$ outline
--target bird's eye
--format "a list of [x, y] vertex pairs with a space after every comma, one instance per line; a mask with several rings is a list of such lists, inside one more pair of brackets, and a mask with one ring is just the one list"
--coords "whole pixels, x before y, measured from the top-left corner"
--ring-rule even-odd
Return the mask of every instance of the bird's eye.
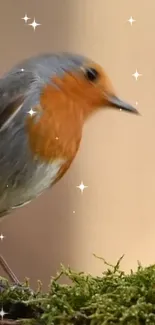
[[85, 76], [89, 81], [93, 82], [97, 80], [99, 76], [99, 73], [93, 68], [87, 68], [85, 71]]

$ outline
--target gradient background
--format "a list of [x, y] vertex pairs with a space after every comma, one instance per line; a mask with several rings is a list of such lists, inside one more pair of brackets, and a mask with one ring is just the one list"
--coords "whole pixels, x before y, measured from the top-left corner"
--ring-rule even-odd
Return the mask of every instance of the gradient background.
[[[145, 1], [137, 0], [46, 0], [42, 1], [28, 0], [5, 0], [0, 3], [0, 37], [1, 41], [0, 64], [0, 70], [1, 74], [22, 59], [41, 52], [58, 51], [68, 51], [77, 52], [88, 56], [103, 65], [110, 77], [119, 96], [135, 105], [137, 100], [142, 117], [133, 116], [118, 111], [106, 110], [95, 115], [85, 126], [81, 148], [71, 168], [62, 180], [49, 191], [25, 207], [17, 210], [0, 224], [0, 231], [6, 237], [0, 244], [0, 251], [21, 281], [26, 276], [31, 277], [31, 284], [35, 287], [36, 280], [41, 279], [46, 287], [52, 275], [59, 269], [60, 263], [68, 264], [75, 269], [98, 274], [102, 272], [104, 265], [93, 257], [93, 253], [100, 255], [114, 264], [123, 253], [126, 253], [121, 266], [127, 271], [131, 268], [135, 268], [138, 259], [145, 265], [155, 262], [155, 148], [155, 49], [154, 38], [155, 22], [154, 18], [155, 4], [154, 0]], [[32, 23], [34, 16], [38, 23], [43, 24], [35, 30], [21, 19], [26, 14], [32, 19], [27, 22]], [[83, 194], [76, 187], [82, 180], [88, 187]], [[137, 70], [143, 75], [136, 81], [131, 75]], [[131, 26], [127, 21], [131, 15], [137, 21]]]

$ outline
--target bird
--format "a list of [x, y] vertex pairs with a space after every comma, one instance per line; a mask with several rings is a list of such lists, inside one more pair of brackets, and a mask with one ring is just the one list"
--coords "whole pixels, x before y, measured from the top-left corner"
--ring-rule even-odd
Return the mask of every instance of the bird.
[[79, 149], [82, 136], [83, 127], [88, 118], [96, 112], [106, 107], [121, 109], [138, 115], [139, 113], [135, 107], [118, 98], [115, 92], [112, 84], [107, 74], [101, 65], [82, 55], [71, 53], [61, 52], [63, 53], [43, 53], [26, 59], [17, 64], [2, 76], [0, 80], [0, 220], [17, 208], [27, 204], [58, 182], [67, 171], [71, 165]]

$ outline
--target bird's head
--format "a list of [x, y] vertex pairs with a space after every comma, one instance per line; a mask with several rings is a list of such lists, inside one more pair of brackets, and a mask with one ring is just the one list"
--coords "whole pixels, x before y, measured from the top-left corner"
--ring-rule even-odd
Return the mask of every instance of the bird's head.
[[64, 54], [59, 55], [55, 61], [55, 73], [53, 76], [53, 80], [60, 90], [69, 95], [73, 99], [80, 104], [79, 106], [85, 118], [89, 116], [93, 112], [100, 108], [108, 107], [112, 108], [121, 109], [134, 114], [139, 114], [136, 108], [133, 107], [133, 106], [117, 97], [110, 80], [102, 67], [94, 62], [84, 57], [76, 55], [68, 54]]

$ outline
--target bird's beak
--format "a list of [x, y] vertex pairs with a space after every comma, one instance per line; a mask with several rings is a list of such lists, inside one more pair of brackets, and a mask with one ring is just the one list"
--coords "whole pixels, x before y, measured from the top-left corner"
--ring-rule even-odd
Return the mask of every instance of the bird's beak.
[[116, 96], [112, 95], [108, 96], [108, 102], [109, 106], [121, 109], [134, 114], [140, 115], [140, 114], [137, 109], [132, 106], [129, 104], [123, 101]]

